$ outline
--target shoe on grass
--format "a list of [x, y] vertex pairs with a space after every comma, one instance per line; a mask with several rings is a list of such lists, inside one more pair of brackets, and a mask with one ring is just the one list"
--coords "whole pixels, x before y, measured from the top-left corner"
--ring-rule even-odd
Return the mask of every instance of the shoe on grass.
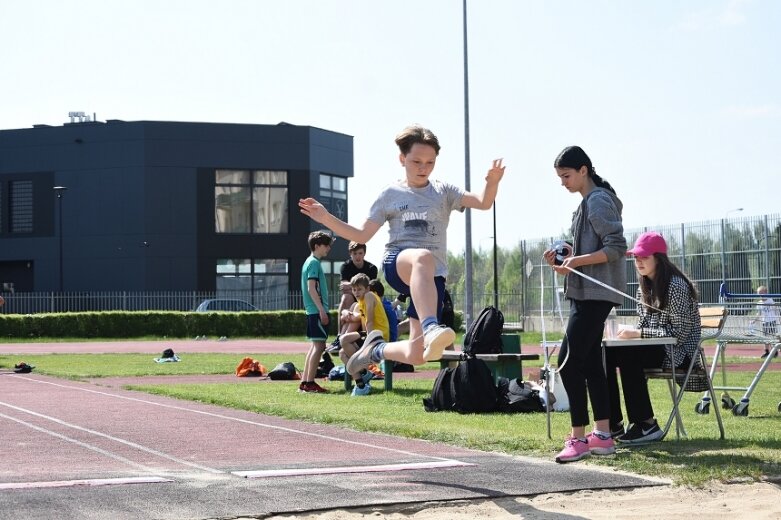
[[664, 436], [664, 432], [660, 428], [657, 421], [654, 421], [653, 424], [649, 425], [645, 423], [633, 424], [630, 427], [624, 435], [616, 439], [619, 443], [626, 444], [642, 444], [652, 442], [659, 440]]
[[301, 393], [329, 393], [329, 391], [323, 388], [315, 382], [309, 382], [305, 383], [300, 383], [298, 391]]
[[587, 443], [590, 453], [594, 455], [609, 455], [615, 453], [615, 444], [612, 436], [604, 437], [598, 434], [592, 432], [587, 435]]
[[616, 424], [610, 424], [610, 428], [611, 438], [615, 439], [625, 434], [625, 430], [623, 422], [620, 422]]
[[558, 463], [564, 463], [576, 461], [590, 456], [591, 452], [590, 453], [588, 442], [585, 440], [574, 437], [568, 437], [565, 441], [563, 450], [557, 454], [555, 461]]
[[353, 396], [363, 396], [368, 395], [371, 391], [371, 385], [367, 383], [362, 387], [364, 388], [357, 387], [359, 386], [354, 386], [351, 394]]

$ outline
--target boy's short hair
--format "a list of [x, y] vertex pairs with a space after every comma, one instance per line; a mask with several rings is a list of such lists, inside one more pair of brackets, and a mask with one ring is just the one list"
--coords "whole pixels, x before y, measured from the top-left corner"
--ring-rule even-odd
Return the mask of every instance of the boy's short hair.
[[407, 155], [414, 144], [422, 144], [431, 146], [438, 156], [440, 149], [440, 145], [437, 137], [432, 131], [419, 125], [412, 125], [407, 127], [395, 137], [395, 142], [403, 155]]
[[323, 231], [314, 231], [309, 234], [308, 238], [308, 242], [310, 251], [314, 251], [317, 245], [331, 245], [333, 241], [333, 237], [327, 233]]
[[354, 286], [359, 286], [363, 287], [368, 288], [370, 282], [369, 278], [366, 274], [362, 273], [357, 273], [359, 274], [354, 275], [350, 281], [351, 286], [356, 287]]
[[374, 279], [369, 281], [369, 290], [377, 294], [381, 299], [384, 295], [384, 286], [381, 281], [377, 279]]
[[354, 241], [350, 241], [348, 245], [348, 252], [352, 253], [353, 252], [357, 250], [362, 249], [366, 252], [366, 244], [360, 243]]

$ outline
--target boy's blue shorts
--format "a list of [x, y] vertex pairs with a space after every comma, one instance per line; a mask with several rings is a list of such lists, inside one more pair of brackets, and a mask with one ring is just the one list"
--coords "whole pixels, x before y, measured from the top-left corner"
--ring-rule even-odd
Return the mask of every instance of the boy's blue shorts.
[[311, 341], [326, 341], [328, 337], [327, 329], [322, 325], [319, 314], [307, 314], [307, 339]]
[[[408, 317], [416, 319], [420, 321], [421, 319], [418, 315], [411, 295], [410, 288], [407, 284], [402, 281], [397, 272], [396, 263], [398, 252], [396, 253], [390, 253], [386, 255], [383, 261], [383, 272], [387, 283], [400, 294], [406, 294], [410, 296], [409, 303], [406, 313]], [[441, 316], [443, 303], [446, 278], [441, 276], [436, 276], [434, 280], [437, 291], [437, 321], [441, 322]]]

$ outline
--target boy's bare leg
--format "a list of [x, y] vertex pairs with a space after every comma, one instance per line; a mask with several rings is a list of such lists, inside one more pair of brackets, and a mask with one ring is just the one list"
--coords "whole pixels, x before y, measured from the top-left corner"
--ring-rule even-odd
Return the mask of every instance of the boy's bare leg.
[[338, 329], [340, 330], [345, 324], [342, 320], [342, 311], [351, 309], [352, 305], [355, 303], [355, 299], [352, 293], [348, 292], [344, 293], [341, 296], [340, 302], [337, 310], [337, 314], [339, 321], [339, 325]]
[[[430, 251], [423, 249], [405, 249], [397, 255], [396, 270], [402, 281], [409, 285], [411, 294], [419, 319], [410, 318], [410, 329], [409, 340], [381, 344], [379, 347], [382, 351], [382, 359], [402, 362], [419, 366], [428, 359], [438, 359], [446, 346], [452, 343], [456, 333], [450, 329], [440, 328], [433, 333], [439, 336], [437, 345], [429, 346], [423, 333], [422, 320], [437, 317], [437, 290], [435, 282], [435, 264], [433, 256]], [[378, 343], [372, 337], [373, 331], [358, 354], [350, 358], [347, 369], [351, 374], [360, 371], [372, 362], [376, 362], [377, 354], [372, 351]]]
[[360, 332], [355, 331], [351, 331], [346, 333], [347, 334], [340, 335], [340, 342], [343, 348], [348, 345], [353, 344], [353, 348], [349, 355], [352, 355], [357, 349], [357, 342], [360, 338]]
[[[399, 253], [396, 263], [396, 269], [400, 278], [410, 286], [410, 293], [421, 325], [425, 325], [428, 318], [432, 324], [438, 324], [438, 296], [435, 281], [435, 260], [430, 251], [423, 249], [409, 249]], [[421, 332], [414, 332], [411, 326], [410, 333], [410, 340], [414, 341], [424, 331], [422, 356], [424, 360], [430, 360], [439, 359], [444, 349], [455, 340], [455, 332], [448, 327], [426, 328], [421, 327]], [[409, 356], [416, 357], [416, 353], [409, 351]]]
[[339, 356], [346, 368], [346, 366], [350, 357], [355, 354], [358, 349], [357, 344], [353, 342], [343, 342], [341, 352], [340, 350]]
[[430, 251], [423, 249], [407, 249], [398, 254], [396, 264], [397, 272], [402, 281], [409, 285], [411, 296], [420, 319], [432, 316], [437, 317], [437, 292], [434, 280], [435, 276], [435, 265], [434, 258]]
[[307, 382], [314, 381], [319, 363], [325, 348], [325, 341], [313, 341], [306, 357], [304, 371], [302, 375], [302, 381]]
[[419, 320], [410, 318], [409, 322], [410, 326], [410, 339], [408, 340], [387, 343], [384, 352], [384, 359], [401, 362], [414, 365], [419, 365], [424, 363], [423, 352], [424, 347], [423, 342], [422, 326]]
[[361, 323], [357, 321], [355, 322], [346, 322], [343, 327], [343, 331], [340, 334], [340, 338], [346, 334], [355, 333], [361, 328]]

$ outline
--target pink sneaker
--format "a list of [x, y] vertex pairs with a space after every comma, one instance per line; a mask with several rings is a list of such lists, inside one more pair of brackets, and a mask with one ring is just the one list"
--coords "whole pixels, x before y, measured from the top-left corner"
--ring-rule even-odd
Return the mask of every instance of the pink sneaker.
[[597, 455], [609, 455], [615, 453], [615, 446], [613, 438], [609, 436], [606, 438], [602, 438], [601, 436], [597, 435], [592, 432], [587, 435], [587, 443], [590, 453]]
[[564, 463], [576, 461], [586, 457], [590, 456], [589, 443], [581, 439], [574, 437], [568, 437], [565, 441], [564, 448], [556, 457], [555, 461], [558, 463]]

